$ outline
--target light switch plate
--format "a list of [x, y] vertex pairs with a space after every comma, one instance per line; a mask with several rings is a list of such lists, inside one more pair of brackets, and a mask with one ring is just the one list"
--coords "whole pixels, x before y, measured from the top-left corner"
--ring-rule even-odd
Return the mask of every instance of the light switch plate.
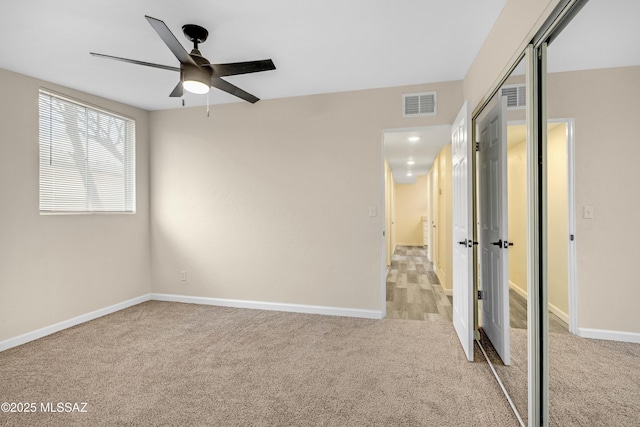
[[377, 216], [377, 211], [376, 206], [369, 206], [368, 213], [370, 217], [374, 217]]
[[594, 207], [592, 206], [584, 206], [583, 211], [583, 218], [586, 219], [593, 219], [594, 217]]

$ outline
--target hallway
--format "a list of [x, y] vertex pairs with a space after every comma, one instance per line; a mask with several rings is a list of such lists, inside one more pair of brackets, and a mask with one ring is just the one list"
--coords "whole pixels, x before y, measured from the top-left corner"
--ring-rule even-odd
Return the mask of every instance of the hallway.
[[452, 308], [451, 299], [445, 295], [431, 264], [428, 260], [426, 248], [416, 246], [397, 246], [391, 259], [391, 264], [388, 270], [386, 284], [387, 318], [415, 320], [441, 320], [452, 321]]

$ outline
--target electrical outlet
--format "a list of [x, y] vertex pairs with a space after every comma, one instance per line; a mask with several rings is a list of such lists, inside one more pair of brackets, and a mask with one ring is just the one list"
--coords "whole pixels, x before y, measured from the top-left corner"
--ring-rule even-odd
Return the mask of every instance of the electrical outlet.
[[182, 272], [181, 270], [180, 277], [181, 281], [187, 281], [187, 272], [188, 271], [184, 270]]

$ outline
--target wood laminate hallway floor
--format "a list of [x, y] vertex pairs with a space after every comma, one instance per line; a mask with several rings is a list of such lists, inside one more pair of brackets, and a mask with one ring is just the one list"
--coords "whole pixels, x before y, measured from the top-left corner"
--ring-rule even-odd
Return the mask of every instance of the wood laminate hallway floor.
[[432, 263], [428, 261], [427, 251], [424, 247], [416, 246], [397, 246], [391, 259], [391, 264], [388, 270], [386, 284], [387, 318], [418, 320], [431, 320], [442, 319], [452, 321], [452, 308], [451, 299], [445, 295], [433, 269]]

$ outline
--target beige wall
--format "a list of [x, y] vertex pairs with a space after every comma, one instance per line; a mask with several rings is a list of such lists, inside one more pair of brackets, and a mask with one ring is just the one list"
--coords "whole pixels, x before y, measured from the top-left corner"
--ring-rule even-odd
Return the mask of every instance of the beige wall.
[[568, 182], [567, 129], [566, 124], [550, 124], [548, 135], [548, 220], [548, 302], [552, 311], [568, 322], [569, 309], [568, 296], [569, 267], [568, 262], [569, 240], [568, 213]]
[[438, 155], [439, 166], [438, 171], [440, 175], [438, 182], [438, 227], [439, 231], [438, 236], [438, 263], [436, 271], [443, 290], [448, 293], [453, 291], [453, 250], [451, 243], [453, 238], [452, 219], [452, 205], [451, 184], [452, 180], [451, 169], [451, 144], [447, 144], [442, 149]]
[[430, 172], [433, 178], [433, 199], [434, 209], [437, 213], [434, 217], [435, 227], [432, 227], [433, 237], [435, 244], [434, 252], [435, 256], [434, 269], [439, 279], [441, 285], [446, 294], [451, 294], [452, 290], [453, 261], [452, 242], [452, 201], [451, 184], [452, 180], [451, 161], [451, 144], [447, 144], [442, 149], [438, 155]]
[[[207, 118], [203, 107], [151, 112], [152, 146], [151, 155], [152, 244], [152, 270], [155, 292], [209, 297], [375, 310], [382, 310], [382, 217], [384, 186], [381, 136], [384, 129], [452, 123], [462, 103], [462, 82], [453, 82], [260, 101], [256, 104], [237, 103], [211, 107], [211, 117]], [[438, 90], [438, 116], [404, 119], [400, 107], [402, 93]], [[187, 270], [189, 279], [186, 283], [179, 281], [179, 270]], [[378, 217], [368, 217], [368, 206], [377, 206]]]
[[[640, 157], [640, 145], [635, 124], [640, 112], [640, 66], [553, 74], [549, 78], [549, 117], [554, 118], [575, 118], [576, 247], [577, 263], [578, 327], [640, 333], [640, 311], [636, 308], [640, 298], [640, 248], [635, 237], [640, 235], [640, 223], [636, 218], [640, 205], [640, 169], [637, 164]], [[585, 205], [594, 207], [594, 219], [583, 219], [583, 209]]]
[[508, 178], [508, 240], [515, 244], [509, 248], [508, 254], [509, 258], [509, 278], [510, 286], [515, 287], [520, 294], [527, 294], [527, 216], [526, 149], [526, 141], [522, 140], [521, 142], [514, 141], [507, 152]]
[[[548, 145], [548, 213], [548, 267], [549, 289], [548, 300], [552, 311], [568, 322], [568, 235], [568, 182], [566, 124], [549, 124]], [[520, 142], [517, 140], [509, 141], [508, 158], [508, 210], [509, 240], [515, 244], [509, 250], [509, 277], [510, 285], [523, 295], [527, 295], [527, 248], [526, 231], [527, 227], [526, 172], [526, 142], [520, 138]], [[523, 129], [524, 125], [514, 126]]]
[[[0, 69], [0, 92], [3, 98], [0, 106], [0, 195], [3, 201], [0, 217], [0, 341], [82, 315], [150, 292], [148, 177], [148, 112], [137, 109]], [[38, 91], [41, 85], [74, 98], [133, 117], [136, 121], [137, 214], [127, 214], [107, 215], [39, 215], [38, 128]]]
[[395, 221], [397, 237], [397, 244], [411, 246], [423, 246], [423, 235], [422, 216], [427, 216], [427, 175], [421, 175], [416, 178], [416, 183], [412, 184], [402, 184], [394, 183], [395, 201], [395, 210], [396, 214]]

